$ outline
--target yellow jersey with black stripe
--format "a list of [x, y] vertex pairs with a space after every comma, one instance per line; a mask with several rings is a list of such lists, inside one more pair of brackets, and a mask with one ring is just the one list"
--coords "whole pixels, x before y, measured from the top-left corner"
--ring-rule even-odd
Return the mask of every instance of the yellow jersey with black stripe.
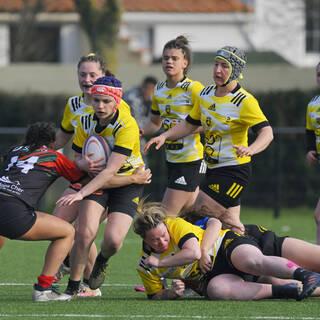
[[268, 121], [255, 98], [238, 84], [236, 88], [225, 96], [219, 97], [215, 96], [216, 86], [214, 85], [208, 86], [201, 91], [196, 102], [187, 119], [188, 122], [198, 125], [202, 125], [205, 135], [204, 158], [207, 164], [208, 168], [213, 169], [211, 168], [243, 164], [251, 161], [251, 157], [248, 156], [238, 157], [232, 145], [239, 145], [248, 146], [248, 129], [251, 127], [253, 131], [257, 131], [264, 127], [269, 125]]
[[[78, 117], [94, 109], [91, 105], [87, 105], [84, 101], [83, 93], [69, 98], [65, 107], [63, 117], [60, 126], [63, 131], [70, 134], [74, 133], [77, 126], [77, 121]], [[121, 100], [120, 104], [124, 107], [128, 108], [129, 111], [131, 109], [130, 108], [125, 101]]]
[[79, 117], [76, 131], [73, 142], [72, 148], [78, 153], [82, 153], [82, 148], [87, 138], [91, 135], [96, 134], [104, 137], [112, 150], [112, 152], [116, 152], [127, 156], [126, 160], [119, 170], [117, 174], [124, 175], [131, 175], [135, 169], [144, 163], [140, 151], [140, 146], [139, 129], [136, 121], [132, 116], [129, 109], [127, 109], [126, 105], [120, 103], [115, 115], [109, 124], [105, 126], [99, 125], [98, 119], [95, 115], [93, 109], [89, 112]]
[[315, 149], [318, 155], [319, 153], [320, 155], [320, 95], [319, 95], [312, 98], [307, 107], [306, 120], [306, 129], [314, 132], [315, 144]]
[[[166, 131], [185, 119], [191, 110], [198, 94], [204, 86], [200, 82], [185, 78], [173, 88], [168, 88], [165, 81], [157, 84], [154, 92], [151, 113], [160, 115], [160, 116], [164, 130]], [[168, 162], [176, 163], [189, 162], [195, 161], [203, 158], [203, 146], [200, 140], [200, 134], [196, 133], [174, 141], [166, 141], [165, 145], [166, 151], [166, 158]]]
[[77, 117], [91, 110], [92, 110], [92, 106], [85, 103], [84, 100], [83, 94], [78, 94], [80, 95], [73, 96], [69, 98], [65, 107], [63, 116], [60, 127], [64, 132], [69, 133], [74, 133], [75, 130], [77, 125]]
[[[161, 259], [171, 256], [179, 252], [185, 242], [189, 239], [194, 237], [198, 239], [200, 245], [202, 241], [204, 232], [203, 229], [188, 222], [181, 218], [168, 218], [163, 222], [166, 224], [170, 237], [170, 241], [168, 249], [164, 252], [160, 254], [154, 252], [148, 248], [146, 244], [144, 244], [138, 262], [137, 271], [142, 280], [144, 286], [148, 295], [153, 295], [162, 290], [163, 288], [161, 278], [165, 278], [187, 280], [199, 280], [203, 277], [198, 264], [198, 260], [186, 265], [171, 267], [149, 267], [144, 264], [144, 261], [148, 256], [153, 255], [158, 258]], [[224, 236], [228, 230], [221, 230], [218, 239], [210, 252], [214, 263], [215, 258], [224, 237]]]

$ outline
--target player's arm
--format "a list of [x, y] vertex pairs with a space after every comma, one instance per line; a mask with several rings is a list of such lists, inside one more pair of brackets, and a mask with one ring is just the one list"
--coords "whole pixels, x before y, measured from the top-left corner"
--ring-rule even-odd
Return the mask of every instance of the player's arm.
[[152, 144], [156, 144], [155, 149], [157, 150], [164, 144], [166, 140], [176, 140], [180, 138], [182, 138], [192, 133], [195, 133], [198, 128], [198, 125], [195, 125], [185, 120], [181, 122], [180, 122], [176, 125], [167, 131], [156, 137], [155, 137], [148, 141], [144, 148], [144, 152], [148, 151]]
[[160, 114], [156, 113], [151, 113], [149, 121], [145, 124], [143, 128], [140, 129], [140, 135], [143, 136], [148, 136], [152, 135], [157, 132], [161, 128], [162, 124], [162, 121], [160, 117]]
[[272, 127], [268, 125], [264, 127], [257, 131], [257, 137], [251, 145], [247, 147], [240, 145], [235, 145], [233, 146], [236, 151], [236, 153], [238, 157], [247, 156], [252, 156], [266, 149], [273, 139], [273, 132]]
[[192, 237], [186, 241], [182, 246], [180, 251], [174, 255], [166, 257], [162, 259], [157, 258], [153, 255], [151, 255], [144, 260], [145, 265], [152, 267], [159, 267], [157, 268], [166, 267], [171, 267], [184, 265], [192, 263], [196, 260], [199, 260], [201, 256], [201, 252], [199, 243], [197, 237]]
[[150, 297], [153, 300], [174, 300], [179, 298], [182, 296], [185, 289], [185, 285], [184, 284], [181, 280], [175, 279], [172, 281], [172, 285], [171, 288], [167, 288], [162, 290]]
[[201, 245], [201, 257], [199, 263], [200, 268], [203, 274], [204, 273], [209, 272], [211, 269], [212, 263], [211, 259], [209, 255], [209, 250], [214, 247], [215, 242], [218, 240], [219, 234], [222, 227], [222, 223], [218, 219], [214, 218], [209, 218], [206, 224], [206, 228], [203, 237]]

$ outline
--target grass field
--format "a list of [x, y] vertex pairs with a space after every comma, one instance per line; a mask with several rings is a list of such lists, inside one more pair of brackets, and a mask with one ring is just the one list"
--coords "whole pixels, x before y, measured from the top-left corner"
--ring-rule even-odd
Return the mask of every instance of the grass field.
[[[32, 286], [41, 269], [43, 257], [48, 244], [47, 242], [31, 243], [8, 240], [0, 253], [0, 317], [6, 319], [71, 319], [177, 319], [265, 319], [276, 320], [280, 319], [309, 320], [320, 319], [320, 298], [313, 298], [300, 302], [292, 300], [270, 300], [243, 302], [237, 302], [207, 301], [197, 297], [188, 297], [175, 301], [147, 301], [145, 294], [133, 291], [133, 287], [140, 283], [135, 271], [136, 261], [140, 248], [140, 240], [131, 230], [120, 252], [110, 260], [107, 279], [102, 289], [102, 297], [96, 298], [79, 298], [71, 302], [61, 302], [33, 303], [31, 299], [32, 291]], [[282, 211], [280, 218], [274, 219], [271, 211], [242, 208], [242, 220], [246, 223], [258, 223], [273, 230], [282, 235], [289, 235], [313, 242], [315, 241], [315, 224], [313, 218], [312, 209], [302, 208]], [[62, 279], [59, 290], [65, 290], [67, 279]], [[101, 229], [96, 242], [99, 246], [102, 234]]]

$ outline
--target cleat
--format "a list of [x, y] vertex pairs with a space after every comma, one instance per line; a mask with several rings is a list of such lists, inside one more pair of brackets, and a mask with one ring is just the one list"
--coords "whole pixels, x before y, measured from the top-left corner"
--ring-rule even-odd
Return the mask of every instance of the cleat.
[[145, 290], [144, 286], [135, 286], [134, 289], [135, 291], [140, 292], [146, 292], [146, 288]]
[[99, 263], [96, 259], [89, 281], [89, 287], [94, 290], [99, 288], [104, 282], [106, 273], [106, 269], [108, 265], [107, 263]]
[[62, 293], [58, 292], [55, 288], [51, 286], [44, 288], [37, 284], [35, 284], [34, 287], [33, 295], [32, 296], [32, 300], [35, 302], [39, 302], [58, 301], [70, 301], [72, 300], [72, 296]]
[[307, 298], [311, 296], [314, 291], [317, 287], [320, 287], [320, 274], [313, 272], [309, 271], [304, 275], [304, 279], [302, 280], [303, 288], [303, 289], [297, 300], [300, 301]]
[[70, 273], [70, 267], [68, 267], [63, 263], [62, 263], [59, 268], [57, 273], [56, 273], [55, 277], [53, 281], [55, 283], [59, 282], [64, 276]]
[[82, 297], [95, 297], [102, 296], [100, 289], [95, 289], [95, 290], [90, 288], [87, 284], [82, 282], [80, 285], [79, 292], [78, 290], [77, 296]]

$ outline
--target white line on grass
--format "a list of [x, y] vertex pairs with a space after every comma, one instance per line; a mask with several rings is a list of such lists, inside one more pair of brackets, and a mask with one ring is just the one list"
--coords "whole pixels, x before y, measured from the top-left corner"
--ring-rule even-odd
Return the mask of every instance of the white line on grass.
[[116, 318], [135, 319], [155, 318], [164, 319], [162, 318], [169, 319], [169, 318], [176, 319], [232, 319], [236, 319], [267, 320], [320, 320], [320, 318], [310, 317], [299, 317], [277, 316], [205, 316], [171, 315], [112, 315], [108, 315], [78, 314], [0, 314], [0, 317], [43, 317], [54, 318], [59, 317], [90, 318], [98, 318], [105, 319], [112, 318], [112, 319]]
[[[137, 284], [119, 284], [116, 283], [112, 284], [102, 284], [102, 286], [111, 287], [131, 287], [139, 285]], [[33, 282], [32, 284], [30, 283], [0, 283], [0, 286], [33, 286]], [[58, 284], [59, 287], [60, 285], [62, 286], [67, 284]]]

